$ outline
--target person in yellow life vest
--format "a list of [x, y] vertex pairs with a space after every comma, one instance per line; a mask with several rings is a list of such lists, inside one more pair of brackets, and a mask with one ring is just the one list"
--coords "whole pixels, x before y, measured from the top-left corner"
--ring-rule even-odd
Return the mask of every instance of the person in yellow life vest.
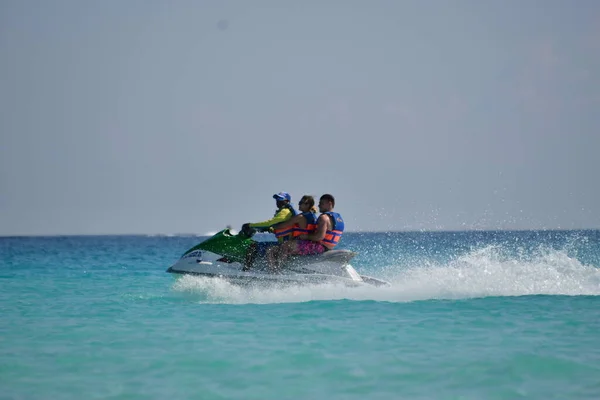
[[276, 242], [254, 242], [249, 248], [246, 254], [244, 271], [251, 268], [256, 257], [265, 255], [268, 248], [288, 240], [292, 237], [292, 233], [276, 227], [279, 224], [288, 220], [298, 214], [291, 204], [291, 197], [289, 193], [285, 192], [281, 192], [273, 195], [273, 197], [276, 201], [277, 210], [271, 219], [254, 223], [246, 223], [242, 225], [242, 233], [254, 229], [261, 231], [268, 231], [274, 233], [278, 241]]
[[303, 242], [295, 239], [301, 235], [311, 233], [317, 228], [317, 210], [313, 196], [308, 195], [304, 195], [298, 204], [300, 213], [286, 221], [275, 226], [280, 232], [291, 233], [293, 239], [284, 242], [277, 246], [270, 247], [267, 251], [267, 256], [271, 269], [276, 269], [275, 264], [280, 264], [291, 254], [303, 254], [304, 248], [298, 250], [298, 246], [302, 246]]

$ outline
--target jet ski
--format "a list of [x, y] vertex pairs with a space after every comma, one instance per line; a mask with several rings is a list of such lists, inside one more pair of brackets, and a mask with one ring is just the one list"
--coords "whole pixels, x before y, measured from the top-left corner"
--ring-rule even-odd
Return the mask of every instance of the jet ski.
[[348, 250], [329, 250], [319, 255], [291, 256], [285, 261], [277, 272], [273, 272], [269, 269], [266, 257], [257, 257], [250, 269], [243, 268], [247, 250], [252, 245], [254, 232], [244, 231], [234, 234], [227, 228], [186, 251], [179, 260], [167, 269], [168, 273], [220, 278], [237, 285], [259, 284], [276, 285], [335, 284], [342, 284], [353, 287], [360, 286], [390, 286], [389, 282], [376, 278], [359, 274], [349, 263], [358, 253]]

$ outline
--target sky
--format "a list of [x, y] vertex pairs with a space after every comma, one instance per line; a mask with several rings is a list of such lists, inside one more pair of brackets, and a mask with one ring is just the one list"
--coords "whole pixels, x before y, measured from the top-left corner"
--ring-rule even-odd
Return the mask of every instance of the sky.
[[594, 0], [418, 1], [178, 1], [3, 0], [0, 4], [0, 235], [137, 234], [205, 233], [271, 218], [275, 210], [273, 193], [288, 191], [295, 205], [302, 195], [333, 194], [348, 231], [458, 230], [485, 229], [600, 229], [598, 158], [600, 147], [600, 3]]

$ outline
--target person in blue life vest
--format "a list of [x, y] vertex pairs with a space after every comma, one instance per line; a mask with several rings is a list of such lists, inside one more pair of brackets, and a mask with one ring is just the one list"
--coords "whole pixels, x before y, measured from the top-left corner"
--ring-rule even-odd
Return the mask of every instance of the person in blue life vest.
[[289, 254], [314, 254], [311, 246], [315, 244], [319, 246], [316, 242], [296, 240], [300, 235], [314, 232], [317, 227], [317, 209], [315, 205], [314, 197], [309, 195], [304, 195], [298, 203], [299, 210], [299, 214], [275, 226], [278, 229], [287, 234], [291, 233], [291, 240], [284, 241], [277, 246], [270, 247], [267, 251], [267, 257], [269, 265], [272, 270], [276, 269], [275, 264], [280, 264]]
[[296, 254], [301, 255], [320, 254], [334, 248], [339, 242], [342, 236], [345, 226], [342, 216], [338, 213], [334, 211], [335, 199], [331, 194], [325, 194], [321, 196], [318, 206], [321, 213], [318, 218], [315, 230], [310, 233], [303, 233], [297, 236], [295, 241], [297, 246], [293, 246], [293, 244], [282, 246], [285, 250], [281, 252], [273, 266], [274, 269], [280, 268], [281, 264], [289, 255]]
[[291, 204], [291, 195], [286, 192], [281, 192], [273, 195], [273, 197], [276, 201], [277, 210], [272, 218], [264, 221], [253, 223], [246, 223], [242, 225], [242, 232], [248, 232], [254, 229], [261, 231], [268, 231], [274, 233], [278, 242], [253, 242], [246, 253], [244, 271], [251, 268], [257, 256], [265, 256], [268, 248], [288, 240], [292, 237], [292, 233], [283, 228], [278, 228], [277, 225], [288, 220], [298, 214]]

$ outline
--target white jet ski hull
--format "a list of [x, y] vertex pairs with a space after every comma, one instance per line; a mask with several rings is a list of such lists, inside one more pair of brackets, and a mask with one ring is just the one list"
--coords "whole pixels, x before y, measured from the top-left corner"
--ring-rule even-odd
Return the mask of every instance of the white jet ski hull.
[[257, 267], [245, 272], [241, 263], [223, 261], [222, 256], [206, 251], [197, 250], [187, 254], [165, 271], [170, 273], [200, 276], [223, 279], [233, 284], [240, 285], [266, 285], [270, 286], [291, 285], [338, 284], [353, 287], [369, 285], [374, 286], [389, 286], [388, 282], [375, 278], [359, 274], [351, 265], [343, 260], [353, 258], [353, 253], [346, 251], [327, 252], [325, 256], [320, 257], [304, 256], [292, 258], [281, 271], [274, 273], [270, 272], [264, 264], [257, 263]]

